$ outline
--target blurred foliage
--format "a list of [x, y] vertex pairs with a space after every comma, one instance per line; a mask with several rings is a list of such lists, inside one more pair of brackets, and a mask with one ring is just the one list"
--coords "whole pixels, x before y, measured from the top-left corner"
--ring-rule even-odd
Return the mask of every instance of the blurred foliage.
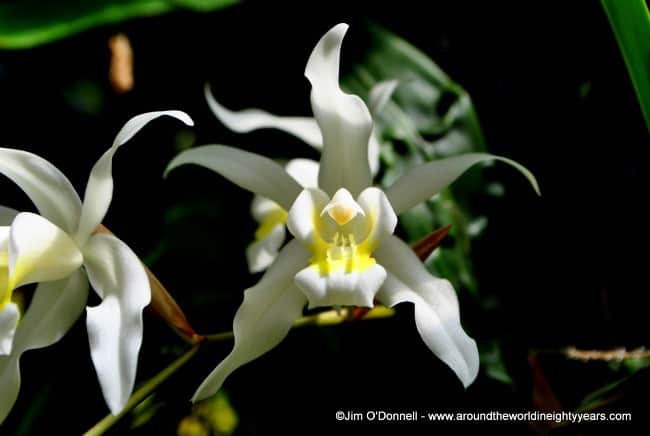
[[[399, 83], [392, 97], [382, 112], [375, 117], [375, 129], [382, 145], [381, 156], [385, 170], [380, 176], [380, 185], [387, 187], [412, 166], [428, 161], [471, 152], [485, 151], [485, 145], [479, 122], [470, 95], [425, 54], [398, 36], [375, 24], [369, 24], [370, 46], [364, 57], [343, 80], [344, 87], [366, 99], [373, 86], [382, 81], [396, 79]], [[437, 228], [451, 224], [448, 240], [432, 254], [426, 263], [432, 273], [450, 280], [457, 291], [466, 290], [485, 307], [493, 306], [494, 298], [484, 295], [479, 298], [478, 286], [471, 260], [472, 239], [479, 237], [487, 224], [487, 218], [473, 213], [466, 201], [469, 194], [501, 195], [503, 188], [499, 185], [487, 183], [479, 171], [474, 170], [465, 175], [437, 196], [400, 215], [400, 224], [408, 242], [413, 243]], [[503, 383], [512, 383], [503, 361], [499, 342], [492, 341], [481, 345], [482, 361], [487, 375]]]
[[116, 23], [132, 18], [157, 15], [182, 8], [203, 12], [219, 9], [235, 4], [238, 0], [95, 0], [82, 2], [67, 0], [50, 1], [28, 0], [12, 0], [0, 3], [0, 49], [25, 49], [50, 42], [99, 26], [111, 23]]
[[192, 413], [180, 422], [177, 430], [178, 436], [228, 436], [232, 434], [237, 427], [239, 418], [236, 412], [231, 405], [227, 395], [224, 390], [220, 390], [215, 396], [196, 405], [192, 408]]
[[615, 0], [601, 0], [603, 6], [613, 30], [624, 58], [640, 104], [646, 123], [647, 128], [650, 129], [650, 14], [645, 0], [629, 0], [625, 1]]
[[[399, 37], [376, 25], [370, 25], [370, 47], [364, 58], [342, 82], [348, 89], [366, 98], [371, 88], [381, 80], [396, 79], [400, 83], [382, 113], [376, 116], [376, 130], [382, 144], [381, 155], [385, 170], [379, 182], [385, 187], [389, 186], [403, 173], [411, 167], [426, 161], [465, 153], [485, 150], [481, 130], [470, 97], [464, 89], [454, 82], [426, 55]], [[413, 242], [423, 237], [433, 229], [452, 224], [451, 236], [453, 240], [450, 248], [442, 248], [429, 262], [431, 271], [449, 279], [456, 288], [467, 288], [473, 295], [477, 295], [477, 288], [470, 262], [470, 240], [481, 232], [470, 233], [471, 224], [478, 219], [484, 222], [483, 218], [473, 215], [462, 201], [464, 192], [481, 190], [486, 184], [477, 172], [473, 171], [454, 184], [453, 190], [449, 190], [401, 215], [400, 220], [409, 242]]]

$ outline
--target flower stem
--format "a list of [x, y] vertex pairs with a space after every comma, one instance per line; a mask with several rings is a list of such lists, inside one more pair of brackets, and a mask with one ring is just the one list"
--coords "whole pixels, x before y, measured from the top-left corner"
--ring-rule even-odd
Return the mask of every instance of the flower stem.
[[134, 408], [150, 395], [165, 381], [179, 369], [183, 366], [198, 352], [200, 345], [198, 344], [188, 350], [168, 366], [149, 380], [143, 385], [131, 396], [124, 409], [117, 415], [109, 414], [90, 429], [83, 435], [87, 436], [98, 436], [103, 434], [108, 430], [130, 411]]
[[[204, 342], [217, 342], [232, 339], [235, 334], [231, 331], [201, 336], [203, 340], [196, 344], [159, 373], [145, 383], [131, 396], [124, 409], [117, 415], [110, 414], [105, 417], [83, 435], [87, 436], [98, 436], [103, 434], [134, 408], [155, 391], [160, 385], [181, 368], [197, 353]], [[355, 318], [354, 311], [350, 308], [345, 308], [338, 310], [331, 310], [299, 318], [293, 325], [293, 328], [308, 326], [324, 326], [335, 325], [349, 321], [387, 318], [395, 315], [393, 309], [380, 306], [376, 306], [359, 318]]]
[[[337, 325], [347, 321], [355, 320], [352, 308], [343, 308], [339, 310], [331, 310], [322, 312], [315, 314], [302, 317], [295, 321], [292, 328], [297, 328], [305, 326], [324, 326]], [[381, 306], [376, 306], [359, 319], [364, 320], [386, 318], [394, 315], [394, 310]], [[204, 335], [204, 340], [210, 342], [215, 342], [232, 339], [235, 335], [232, 331], [213, 334]]]

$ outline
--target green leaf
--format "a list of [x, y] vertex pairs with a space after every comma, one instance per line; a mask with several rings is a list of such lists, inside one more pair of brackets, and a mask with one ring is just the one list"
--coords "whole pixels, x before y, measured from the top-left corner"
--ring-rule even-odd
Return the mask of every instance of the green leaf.
[[645, 119], [647, 128], [650, 129], [650, 15], [645, 0], [600, 0], [608, 17], [629, 72]]
[[[343, 87], [367, 99], [370, 89], [379, 82], [396, 78], [400, 83], [383, 111], [375, 117], [375, 128], [383, 143], [381, 156], [385, 169], [380, 181], [384, 187], [389, 186], [408, 169], [423, 162], [469, 152], [485, 151], [484, 140], [476, 114], [469, 94], [425, 54], [401, 38], [374, 24], [369, 24], [370, 46], [361, 62], [357, 63], [343, 79]], [[468, 192], [475, 193], [486, 192], [487, 185], [479, 172], [473, 171], [456, 182], [451, 189], [401, 215], [400, 222], [409, 242], [416, 241], [436, 228], [452, 224], [448, 247], [437, 249], [427, 263], [430, 270], [450, 280], [455, 287], [467, 289], [476, 296], [478, 291], [470, 259], [471, 239], [479, 235], [487, 222], [473, 215], [463, 200]]]
[[110, 0], [78, 1], [67, 0], [51, 1], [29, 0], [12, 0], [0, 4], [0, 49], [24, 49], [51, 42], [98, 26], [121, 22], [132, 18], [159, 15], [176, 9], [183, 8], [203, 12], [224, 8], [238, 2], [235, 0]]
[[513, 380], [509, 374], [503, 360], [500, 343], [491, 340], [490, 342], [483, 344], [481, 348], [480, 359], [481, 364], [487, 376], [505, 384], [512, 384]]

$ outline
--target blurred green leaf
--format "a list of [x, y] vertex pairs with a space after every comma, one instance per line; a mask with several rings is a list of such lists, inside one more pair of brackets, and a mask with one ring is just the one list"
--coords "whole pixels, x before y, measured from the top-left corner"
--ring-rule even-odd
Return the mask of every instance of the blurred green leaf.
[[483, 345], [481, 349], [480, 360], [482, 366], [489, 377], [506, 384], [512, 384], [513, 382], [504, 364], [501, 349], [501, 345], [494, 340]]
[[235, 0], [110, 0], [78, 1], [67, 0], [51, 1], [27, 0], [14, 0], [0, 3], [0, 49], [23, 49], [54, 41], [101, 25], [116, 23], [133, 18], [158, 15], [177, 9], [183, 8], [203, 12], [224, 8], [238, 2]]
[[645, 119], [647, 128], [650, 129], [650, 15], [645, 0], [600, 0], [607, 15], [626, 63], [632, 81]]
[[[397, 79], [399, 84], [392, 98], [375, 118], [377, 133], [382, 142], [381, 156], [385, 169], [381, 181], [382, 186], [389, 186], [409, 168], [426, 161], [484, 149], [483, 137], [471, 99], [464, 89], [450, 79], [448, 75], [427, 56], [404, 40], [372, 23], [369, 27], [370, 47], [365, 56], [342, 81], [345, 88], [365, 98], [374, 85], [384, 80]], [[451, 224], [451, 246], [436, 250], [427, 264], [432, 271], [448, 279], [458, 288], [466, 288], [476, 295], [477, 288], [470, 260], [470, 240], [481, 233], [487, 220], [472, 215], [462, 200], [464, 191], [484, 192], [487, 185], [478, 172], [472, 172], [455, 183], [453, 188], [401, 215], [400, 222], [409, 242], [416, 241], [436, 228]]]

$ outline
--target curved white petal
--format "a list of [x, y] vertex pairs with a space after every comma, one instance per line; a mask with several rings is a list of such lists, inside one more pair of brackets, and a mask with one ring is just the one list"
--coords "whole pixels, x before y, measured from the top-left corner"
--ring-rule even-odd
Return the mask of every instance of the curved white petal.
[[540, 193], [536, 179], [531, 172], [517, 162], [503, 157], [482, 153], [470, 153], [462, 155], [437, 160], [415, 167], [399, 178], [392, 186], [387, 189], [387, 195], [396, 213], [399, 214], [408, 210], [412, 207], [438, 193], [449, 185], [472, 166], [480, 162], [492, 160], [498, 160], [509, 164], [521, 172], [529, 181], [536, 192]]
[[57, 280], [64, 278], [79, 268], [83, 261], [83, 256], [74, 242], [68, 235], [56, 226], [41, 216], [31, 213], [19, 213], [13, 221], [9, 234], [9, 289], [14, 289], [19, 286], [30, 283]]
[[179, 154], [170, 162], [166, 170], [165, 175], [175, 168], [185, 164], [195, 164], [213, 170], [237, 185], [256, 194], [274, 201], [287, 211], [302, 189], [300, 185], [278, 164], [272, 160], [259, 155], [231, 147], [219, 145], [207, 145], [190, 149]]
[[370, 231], [366, 238], [365, 243], [369, 244], [368, 251], [373, 252], [382, 243], [380, 242], [393, 233], [397, 224], [397, 217], [387, 197], [383, 191], [377, 188], [371, 187], [364, 190], [359, 196], [357, 201], [364, 211], [371, 225]]
[[81, 206], [81, 202], [78, 195], [69, 181], [57, 168], [44, 159], [31, 153], [19, 150], [0, 148], [0, 173], [6, 176], [19, 186], [28, 196], [42, 215], [50, 221], [65, 231], [71, 234], [77, 228]]
[[296, 274], [295, 279], [296, 286], [305, 294], [308, 300], [310, 309], [325, 306], [353, 306], [372, 307], [375, 295], [386, 278], [386, 271], [382, 266], [375, 264], [364, 270], [347, 272], [343, 270], [334, 271], [323, 274], [317, 266], [308, 266]]
[[86, 303], [88, 294], [88, 282], [84, 273], [80, 268], [66, 279], [54, 282], [39, 283], [30, 304], [15, 333], [12, 354], [8, 356], [0, 356], [0, 415], [0, 424], [7, 417], [16, 400], [19, 390], [21, 381], [19, 367], [19, 361], [23, 352], [34, 349], [46, 347], [58, 341], [71, 327], [81, 314]]
[[372, 115], [376, 115], [382, 111], [394, 92], [400, 81], [393, 79], [382, 81], [373, 86], [369, 93], [368, 102], [368, 107]]
[[284, 242], [286, 233], [284, 223], [274, 226], [270, 233], [262, 239], [254, 241], [247, 247], [246, 252], [247, 262], [251, 273], [261, 272], [271, 265], [277, 256], [281, 247]]
[[0, 226], [9, 226], [13, 220], [19, 212], [16, 210], [8, 207], [2, 206], [0, 206]]
[[364, 102], [357, 96], [344, 93], [339, 86], [339, 65], [341, 44], [348, 27], [346, 24], [339, 24], [326, 33], [317, 44], [308, 61], [305, 71], [305, 75], [312, 85], [311, 96], [312, 108], [323, 137], [323, 148], [319, 178], [319, 186], [331, 196], [340, 188], [345, 187], [356, 197], [363, 189], [371, 185], [372, 179], [368, 157], [369, 140], [372, 132], [372, 119]]
[[249, 109], [238, 111], [232, 111], [226, 108], [216, 101], [211, 92], [210, 86], [206, 84], [205, 89], [205, 96], [209, 106], [216, 117], [229, 129], [239, 133], [246, 133], [255, 130], [265, 128], [273, 128], [284, 131], [300, 139], [309, 145], [317, 149], [322, 149], [322, 138], [320, 130], [314, 118], [304, 117], [293, 117], [277, 116], [259, 109]]
[[95, 164], [91, 171], [85, 192], [79, 225], [75, 239], [82, 245], [101, 222], [105, 215], [111, 202], [113, 193], [112, 162], [113, 157], [118, 148], [129, 140], [139, 131], [150, 122], [162, 116], [169, 116], [177, 119], [190, 126], [194, 124], [191, 118], [183, 112], [174, 110], [144, 113], [131, 118], [118, 133], [112, 145], [100, 158]]
[[307, 262], [309, 254], [299, 241], [293, 240], [281, 251], [277, 259], [257, 284], [244, 292], [244, 300], [234, 318], [233, 327], [235, 342], [233, 350], [202, 383], [191, 400], [195, 402], [212, 396], [219, 390], [224, 381], [234, 370], [267, 352], [284, 339], [296, 319], [301, 316], [306, 300], [305, 296], [293, 285], [293, 277]]
[[92, 286], [103, 300], [98, 306], [87, 309], [87, 327], [92, 358], [105, 399], [112, 413], [117, 414], [123, 409], [133, 389], [136, 374], [137, 362], [143, 334], [142, 311], [150, 302], [151, 292], [147, 275], [141, 262], [128, 246], [114, 236], [106, 234], [96, 234], [89, 239], [84, 252], [86, 259], [84, 264]]
[[373, 133], [370, 137], [368, 148], [368, 157], [370, 170], [373, 177], [377, 175], [380, 165], [380, 144], [376, 134], [373, 129]]
[[466, 387], [476, 378], [479, 368], [479, 356], [476, 344], [464, 331], [461, 324], [457, 297], [450, 283], [446, 280], [437, 278], [428, 273], [423, 264], [406, 244], [393, 235], [385, 240], [375, 253], [378, 262], [384, 266], [388, 272], [388, 277], [376, 299], [389, 306], [403, 302], [414, 302], [416, 323], [421, 336], [430, 349], [453, 370]]
[[285, 166], [286, 172], [290, 175], [304, 188], [314, 188], [318, 187], [318, 178], [319, 166], [318, 162], [309, 159], [297, 158], [289, 161]]
[[2, 302], [0, 300], [0, 356], [8, 355], [11, 353], [15, 331], [20, 317], [19, 307], [13, 303], [9, 303], [1, 307]]
[[256, 195], [253, 199], [251, 203], [251, 208], [250, 210], [251, 214], [256, 221], [260, 223], [271, 214], [277, 214], [284, 210], [281, 206], [274, 202], [266, 198]]
[[316, 223], [322, 210], [326, 207], [330, 200], [327, 194], [317, 188], [307, 188], [300, 193], [289, 211], [287, 226], [292, 235], [307, 245], [314, 243], [318, 236], [316, 232]]

